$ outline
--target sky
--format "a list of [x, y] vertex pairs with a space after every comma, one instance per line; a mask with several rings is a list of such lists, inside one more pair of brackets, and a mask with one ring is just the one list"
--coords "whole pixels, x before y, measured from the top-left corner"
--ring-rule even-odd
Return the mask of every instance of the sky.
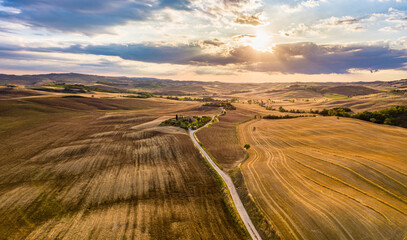
[[179, 80], [222, 81], [229, 82], [363, 81], [392, 80], [407, 78], [407, 0], [214, 0], [58, 0], [0, 0], [0, 73], [13, 74], [31, 74], [55, 72], [71, 72], [115, 76], [168, 78]]

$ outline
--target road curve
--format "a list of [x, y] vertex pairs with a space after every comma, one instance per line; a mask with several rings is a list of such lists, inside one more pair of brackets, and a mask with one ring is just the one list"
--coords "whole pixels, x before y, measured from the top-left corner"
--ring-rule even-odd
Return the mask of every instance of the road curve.
[[246, 210], [243, 205], [241, 200], [230, 176], [219, 168], [198, 142], [194, 134], [197, 130], [189, 129], [189, 133], [190, 137], [196, 146], [204, 157], [216, 171], [220, 176], [226, 184], [230, 193], [235, 206], [248, 232], [253, 240], [261, 240], [260, 236], [253, 224]]

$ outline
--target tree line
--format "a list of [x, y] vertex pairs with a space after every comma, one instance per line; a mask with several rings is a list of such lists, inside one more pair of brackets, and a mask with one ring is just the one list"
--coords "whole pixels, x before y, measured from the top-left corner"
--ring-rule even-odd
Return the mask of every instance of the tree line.
[[401, 105], [377, 111], [366, 111], [359, 113], [351, 114], [351, 109], [347, 108], [342, 108], [324, 109], [321, 111], [316, 110], [312, 112], [325, 116], [329, 116], [348, 117], [362, 120], [380, 124], [399, 126], [407, 128], [407, 105]]

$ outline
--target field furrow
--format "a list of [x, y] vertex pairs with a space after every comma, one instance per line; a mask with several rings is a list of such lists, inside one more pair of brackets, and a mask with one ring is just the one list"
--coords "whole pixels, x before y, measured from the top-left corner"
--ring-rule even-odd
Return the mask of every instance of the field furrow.
[[[305, 118], [290, 120], [258, 120], [242, 124], [238, 127], [241, 144], [250, 144], [250, 157], [241, 167], [249, 193], [263, 212], [276, 226], [281, 236], [288, 239], [401, 239], [407, 235], [407, 208], [406, 181], [407, 131], [397, 128], [379, 127], [353, 120], [330, 118], [319, 118], [317, 123], [312, 119]], [[383, 137], [382, 145], [377, 146], [377, 142], [372, 140], [356, 143], [370, 134]]]
[[[49, 121], [45, 119], [31, 126], [31, 130], [10, 129], [14, 134], [0, 145], [1, 155], [0, 192], [0, 238], [13, 239], [247, 239], [246, 235], [233, 219], [222, 197], [218, 183], [207, 168], [185, 131], [171, 127], [157, 127], [170, 110], [162, 111], [158, 109], [139, 112], [85, 112], [78, 116], [69, 112]], [[0, 139], [4, 140], [5, 133], [0, 132]], [[173, 112], [183, 108], [174, 106]]]

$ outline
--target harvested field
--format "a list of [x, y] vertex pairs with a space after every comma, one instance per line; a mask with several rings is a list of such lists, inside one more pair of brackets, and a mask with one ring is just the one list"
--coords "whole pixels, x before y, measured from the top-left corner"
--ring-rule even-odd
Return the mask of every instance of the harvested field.
[[42, 95], [42, 94], [36, 91], [26, 89], [22, 88], [16, 88], [0, 87], [0, 99], [6, 99], [11, 98], [24, 97], [33, 96]]
[[204, 164], [185, 131], [180, 131], [171, 127], [158, 127], [151, 123], [161, 116], [178, 112], [193, 113], [198, 104], [138, 100], [85, 99], [75, 98], [70, 99], [42, 98], [19, 101], [1, 101], [0, 106], [1, 117], [0, 142], [0, 236], [10, 239], [225, 239], [246, 239], [245, 235], [231, 217], [219, 191], [219, 185]]
[[224, 170], [232, 169], [245, 159], [246, 154], [242, 147], [239, 145], [236, 131], [236, 127], [238, 123], [251, 119], [263, 109], [258, 106], [249, 106], [245, 106], [242, 104], [237, 104], [237, 110], [227, 111], [227, 114], [219, 117], [219, 121], [210, 127], [201, 130], [196, 133], [196, 135], [216, 161]]
[[357, 96], [344, 100], [336, 100], [318, 99], [307, 101], [302, 100], [298, 100], [292, 103], [287, 101], [283, 102], [277, 102], [271, 105], [277, 108], [282, 105], [286, 110], [295, 109], [299, 109], [309, 111], [310, 109], [317, 110], [315, 109], [321, 110], [325, 108], [329, 109], [337, 107], [346, 107], [351, 108], [354, 112], [373, 111], [380, 110], [392, 107], [398, 105], [407, 105], [407, 96], [401, 96], [391, 95], [384, 93], [386, 94], [375, 94], [364, 96]]
[[402, 128], [373, 124], [352, 119], [338, 119], [334, 117], [320, 117], [316, 118], [302, 118], [283, 120], [256, 120], [239, 125], [239, 135], [242, 144], [250, 144], [250, 157], [242, 164], [241, 169], [248, 191], [259, 208], [278, 231], [282, 239], [405, 239], [407, 235], [407, 130]]

